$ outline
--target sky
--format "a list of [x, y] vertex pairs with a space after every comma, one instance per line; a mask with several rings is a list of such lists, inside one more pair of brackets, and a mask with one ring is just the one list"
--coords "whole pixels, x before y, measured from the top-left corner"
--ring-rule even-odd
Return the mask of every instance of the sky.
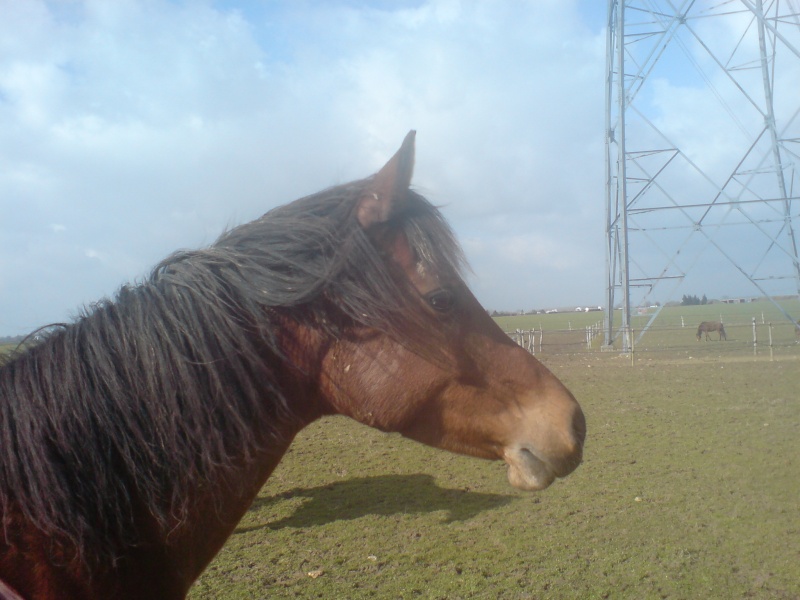
[[[414, 187], [441, 208], [463, 246], [471, 267], [469, 283], [487, 310], [514, 310], [603, 304], [605, 295], [605, 3], [592, 0], [461, 2], [454, 0], [362, 1], [351, 0], [245, 1], [91, 0], [0, 0], [0, 253], [0, 335], [20, 335], [48, 323], [68, 321], [93, 302], [112, 295], [123, 283], [140, 281], [154, 264], [175, 250], [210, 245], [224, 229], [254, 219], [271, 208], [322, 189], [373, 174], [394, 153], [410, 128], [418, 131]], [[705, 83], [687, 75], [642, 94], [648, 116], [705, 157], [724, 155], [729, 143], [699, 130], [720, 109], [692, 100], [691, 93]], [[740, 294], [741, 285], [720, 284], [716, 289], [687, 288], [673, 293]]]

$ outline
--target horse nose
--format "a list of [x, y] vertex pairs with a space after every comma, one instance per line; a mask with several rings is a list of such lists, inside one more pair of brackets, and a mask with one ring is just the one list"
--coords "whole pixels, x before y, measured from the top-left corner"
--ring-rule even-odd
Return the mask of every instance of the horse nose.
[[586, 436], [586, 420], [582, 409], [569, 392], [565, 392], [569, 395], [563, 403], [551, 408], [545, 407], [543, 411], [546, 416], [534, 415], [535, 418], [544, 418], [545, 422], [544, 426], [536, 428], [541, 431], [539, 440], [533, 442], [541, 459], [546, 462], [557, 477], [565, 477], [574, 471], [582, 462], [584, 441]]
[[580, 406], [569, 391], [562, 387], [545, 394], [530, 394], [526, 406], [519, 415], [516, 439], [504, 450], [504, 457], [509, 466], [509, 480], [515, 487], [531, 490], [545, 489], [556, 477], [566, 477], [582, 463], [584, 443], [587, 429], [585, 416]]

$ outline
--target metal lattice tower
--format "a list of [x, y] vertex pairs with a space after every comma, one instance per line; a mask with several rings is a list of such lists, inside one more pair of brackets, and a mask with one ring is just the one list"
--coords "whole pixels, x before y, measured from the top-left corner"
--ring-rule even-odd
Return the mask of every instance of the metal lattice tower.
[[[790, 322], [795, 320], [772, 298], [781, 294], [800, 294], [800, 266], [798, 233], [800, 180], [800, 0], [608, 0], [606, 111], [607, 290], [604, 345], [610, 348], [619, 336], [623, 351], [629, 351], [633, 343], [631, 325], [631, 292], [642, 292], [636, 302], [644, 304], [658, 286], [673, 284], [673, 290], [704, 273], [701, 285], [713, 288], [738, 278], [772, 301]], [[620, 324], [614, 324], [614, 305], [621, 307]]]

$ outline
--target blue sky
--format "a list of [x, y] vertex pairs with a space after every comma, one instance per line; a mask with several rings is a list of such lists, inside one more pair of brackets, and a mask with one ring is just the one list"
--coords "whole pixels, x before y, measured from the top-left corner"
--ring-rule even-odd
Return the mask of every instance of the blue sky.
[[[44, 324], [71, 319], [82, 306], [112, 294], [121, 284], [142, 278], [153, 264], [176, 249], [210, 244], [224, 228], [253, 219], [275, 206], [331, 185], [370, 175], [392, 154], [409, 128], [418, 130], [414, 186], [442, 208], [464, 247], [473, 269], [470, 284], [488, 309], [509, 310], [603, 303], [604, 293], [604, 137], [605, 3], [592, 0], [464, 2], [445, 0], [394, 2], [318, 1], [225, 2], [0, 0], [0, 297], [0, 335], [24, 333]], [[676, 84], [663, 86], [656, 113], [667, 124], [686, 118], [668, 100], [687, 91]], [[742, 286], [685, 289], [676, 293], [740, 293]]]

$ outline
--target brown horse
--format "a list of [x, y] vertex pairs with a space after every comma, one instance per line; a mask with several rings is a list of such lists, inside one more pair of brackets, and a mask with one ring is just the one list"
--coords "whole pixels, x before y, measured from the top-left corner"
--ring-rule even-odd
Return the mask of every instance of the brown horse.
[[701, 341], [702, 335], [705, 334], [706, 341], [710, 340], [708, 336], [709, 332], [719, 332], [719, 340], [727, 340], [727, 338], [724, 326], [721, 322], [713, 322], [705, 321], [700, 323], [696, 335], [697, 341]]
[[301, 428], [324, 415], [342, 413], [377, 429], [396, 432], [441, 449], [506, 462], [511, 485], [536, 491], [571, 473], [581, 462], [586, 426], [579, 404], [555, 376], [503, 333], [469, 291], [460, 274], [462, 255], [439, 211], [410, 188], [415, 138], [411, 131], [396, 155], [376, 175], [298, 200], [228, 232], [208, 249], [179, 252], [159, 264], [143, 284], [123, 287], [113, 300], [104, 300], [6, 362], [0, 370], [0, 506], [3, 528], [0, 540], [0, 581], [29, 599], [181, 598], [223, 545]]

